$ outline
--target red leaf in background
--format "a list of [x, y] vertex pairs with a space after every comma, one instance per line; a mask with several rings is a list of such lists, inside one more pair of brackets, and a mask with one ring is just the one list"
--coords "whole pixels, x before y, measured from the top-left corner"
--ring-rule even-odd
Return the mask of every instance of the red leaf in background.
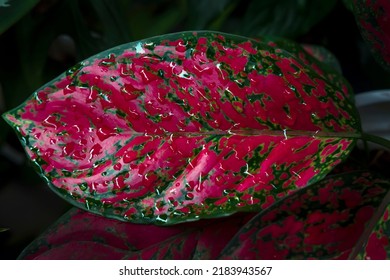
[[357, 24], [363, 37], [370, 47], [372, 52], [377, 60], [386, 70], [390, 71], [390, 2], [387, 0], [373, 0], [369, 1], [365, 0], [353, 0], [353, 4], [351, 6], [356, 19]]
[[390, 183], [368, 173], [352, 172], [339, 175], [331, 176], [308, 188], [298, 191], [259, 214], [244, 226], [222, 252], [220, 258], [226, 259], [344, 259], [362, 257], [361, 251], [366, 251], [365, 257], [379, 258], [386, 259], [389, 250], [388, 235], [383, 230], [388, 228], [388, 212], [382, 213], [390, 203]]
[[298, 191], [255, 216], [255, 213], [239, 214], [228, 217], [211, 220], [206, 220], [166, 227], [128, 223], [102, 217], [80, 210], [72, 209], [25, 249], [19, 258], [24, 259], [218, 259], [340, 259], [353, 258], [386, 259], [389, 253], [388, 230], [389, 221], [388, 214], [390, 198], [390, 183], [364, 172], [352, 172], [329, 177], [314, 185]]
[[240, 211], [259, 211], [297, 189], [319, 180], [348, 155], [360, 133], [358, 115], [351, 100], [347, 96], [348, 86], [342, 77], [328, 68], [322, 69], [307, 56], [303, 57], [288, 50], [239, 36], [209, 32], [185, 32], [146, 39], [120, 46], [91, 57], [36, 91], [31, 98], [19, 107], [5, 114], [6, 119], [15, 129], [31, 159], [54, 191], [78, 207], [113, 218], [140, 223], [155, 223], [170, 224], [212, 217], [224, 216]]
[[383, 214], [381, 218], [377, 224], [374, 230], [369, 237], [366, 245], [359, 254], [358, 258], [365, 259], [371, 259], [375, 260], [380, 259], [390, 259], [390, 218], [389, 220], [390, 204]]
[[254, 214], [241, 214], [226, 218], [222, 218], [215, 221], [208, 220], [186, 224], [175, 225], [168, 227], [135, 224], [109, 219], [76, 209], [72, 209], [62, 217], [58, 221], [26, 248], [19, 257], [19, 259], [215, 259], [238, 230], [251, 218]]

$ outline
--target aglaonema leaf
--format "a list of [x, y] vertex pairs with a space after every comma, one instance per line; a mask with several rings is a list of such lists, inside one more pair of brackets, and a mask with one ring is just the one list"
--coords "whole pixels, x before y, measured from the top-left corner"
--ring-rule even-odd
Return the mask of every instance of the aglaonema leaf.
[[331, 176], [314, 185], [296, 192], [282, 201], [275, 204], [256, 216], [243, 227], [221, 253], [220, 258], [227, 259], [351, 259], [364, 257], [381, 258], [386, 259], [389, 250], [388, 213], [386, 209], [390, 202], [390, 182], [365, 172], [358, 171]]
[[[269, 43], [233, 35], [205, 31], [171, 34], [138, 41], [107, 50], [84, 61], [36, 91], [25, 103], [4, 115], [8, 123], [14, 127], [32, 161], [54, 191], [78, 207], [125, 221], [169, 224], [209, 217], [225, 216], [240, 211], [257, 211], [265, 208], [289, 193], [319, 180], [348, 155], [360, 134], [358, 115], [350, 98], [347, 83], [338, 74], [327, 69], [312, 69], [312, 61], [301, 59], [298, 54]], [[339, 82], [328, 79], [328, 74]]]
[[73, 208], [64, 215], [53, 225], [34, 241], [20, 254], [19, 259], [215, 259], [238, 230], [253, 216], [252, 214], [238, 215], [220, 219], [216, 221], [202, 221], [189, 224], [174, 225], [169, 227], [161, 227], [153, 225], [146, 225], [129, 223], [106, 218]]
[[303, 46], [304, 50], [321, 62], [322, 62], [333, 68], [333, 69], [339, 73], [342, 73], [341, 66], [338, 61], [334, 54], [333, 54], [325, 48], [321, 46], [315, 45], [304, 44]]
[[357, 258], [362, 259], [369, 259], [373, 260], [380, 259], [384, 260], [385, 259], [390, 259], [390, 221], [389, 217], [390, 207], [390, 203], [385, 211], [369, 237], [365, 245], [362, 249]]
[[265, 38], [260, 38], [259, 41], [266, 43], [271, 47], [284, 49], [290, 52], [303, 63], [309, 67], [319, 75], [324, 77], [333, 87], [342, 89], [343, 93], [352, 100], [354, 100], [353, 92], [348, 84], [340, 74], [342, 73], [341, 68], [337, 59], [330, 51], [322, 47], [314, 45], [301, 45], [289, 39], [277, 37], [269, 37]]
[[379, 63], [388, 71], [390, 70], [390, 27], [389, 23], [390, 6], [390, 2], [386, 0], [375, 0], [371, 1], [361, 0], [352, 0], [353, 4], [350, 5], [355, 16], [356, 21], [363, 38], [370, 47], [372, 52]]

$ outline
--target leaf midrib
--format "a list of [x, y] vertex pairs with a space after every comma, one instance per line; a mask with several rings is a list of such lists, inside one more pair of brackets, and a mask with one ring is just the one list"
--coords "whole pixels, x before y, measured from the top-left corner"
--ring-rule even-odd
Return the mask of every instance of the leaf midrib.
[[254, 129], [253, 129], [247, 130], [219, 130], [207, 131], [191, 132], [185, 131], [169, 132], [169, 131], [158, 133], [160, 132], [155, 132], [151, 133], [147, 132], [142, 132], [130, 131], [122, 132], [121, 135], [144, 136], [165, 136], [169, 137], [174, 136], [187, 136], [191, 137], [202, 136], [210, 136], [214, 135], [229, 136], [237, 135], [238, 136], [283, 136], [287, 139], [291, 137], [302, 136], [309, 136], [315, 138], [328, 138], [332, 137], [343, 138], [362, 138], [362, 134], [358, 132], [338, 132], [316, 131], [290, 130], [285, 129], [283, 130]]

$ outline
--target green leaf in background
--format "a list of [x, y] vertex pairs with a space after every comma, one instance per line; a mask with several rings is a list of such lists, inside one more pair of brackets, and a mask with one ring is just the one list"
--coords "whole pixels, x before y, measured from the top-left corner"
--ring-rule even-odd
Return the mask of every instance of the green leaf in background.
[[[60, 1], [40, 6], [32, 13], [27, 14], [7, 32], [3, 35], [2, 40], [10, 42], [1, 46], [0, 82], [2, 83], [5, 103], [8, 107], [14, 107], [27, 97], [29, 93], [45, 82], [53, 78], [67, 68], [73, 66], [77, 59], [82, 59], [112, 46], [129, 41], [130, 35], [127, 29], [125, 11], [130, 9], [120, 1], [110, 2], [102, 0], [90, 2], [84, 1], [70, 0], [66, 1]], [[12, 56], [8, 53], [15, 53], [18, 55]], [[64, 38], [68, 41], [64, 43]]]
[[[79, 53], [78, 54], [78, 58], [84, 58], [97, 52], [119, 44], [127, 43], [132, 38], [127, 23], [131, 20], [127, 13], [131, 10], [130, 1], [111, 1], [103, 0], [87, 1], [67, 0], [65, 7], [69, 9], [71, 17], [70, 25], [72, 25], [71, 32], [77, 43]], [[137, 28], [142, 30], [138, 24]]]
[[196, 0], [187, 0], [188, 10], [188, 21], [187, 23], [189, 28], [197, 30], [202, 29], [211, 29], [220, 30], [221, 26], [227, 19], [227, 18], [232, 12], [239, 4], [239, 1], [234, 1], [224, 0], [220, 1]]
[[[255, 217], [241, 229], [222, 253], [221, 258], [228, 259], [355, 259], [361, 250], [381, 252], [377, 257], [386, 258], [385, 250], [389, 251], [388, 236], [388, 212], [384, 212], [390, 201], [390, 182], [367, 172], [360, 172], [356, 171], [328, 177], [322, 181], [299, 191], [272, 206]], [[366, 247], [368, 239], [370, 241]]]
[[38, 0], [0, 0], [0, 34], [1, 34], [27, 13], [31, 9], [40, 1]]
[[314, 1], [310, 0], [267, 0], [257, 1], [253, 0], [249, 4], [240, 27], [239, 34], [250, 36], [263, 35], [270, 35], [294, 38], [306, 33], [332, 10], [337, 1], [335, 0], [326, 1], [318, 0]]
[[[187, 2], [183, 0], [169, 1], [163, 1], [135, 1], [130, 5], [124, 6], [127, 21], [126, 22], [129, 31], [132, 36], [132, 39], [140, 39], [144, 38], [172, 32], [173, 30], [177, 30], [181, 25], [183, 20], [188, 16], [194, 14], [189, 11], [190, 8]], [[220, 1], [211, 1], [215, 3]], [[190, 29], [193, 29], [192, 25]]]
[[355, 0], [342, 0], [342, 1], [344, 5], [348, 10], [352, 12], [353, 10], [354, 3], [352, 2]]

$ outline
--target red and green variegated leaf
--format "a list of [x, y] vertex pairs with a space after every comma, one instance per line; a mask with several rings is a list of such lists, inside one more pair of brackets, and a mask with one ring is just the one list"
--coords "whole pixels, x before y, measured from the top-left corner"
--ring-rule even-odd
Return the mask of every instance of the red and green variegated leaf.
[[239, 230], [243, 226], [254, 216], [254, 213], [245, 213], [240, 215], [229, 217], [228, 219], [224, 218], [222, 221], [216, 220], [211, 224], [203, 228], [201, 234], [198, 239], [197, 245], [192, 258], [197, 260], [202, 259], [202, 260], [209, 259], [216, 259], [224, 248], [230, 241]]
[[290, 196], [257, 215], [241, 229], [223, 251], [220, 258], [225, 259], [339, 259], [355, 258], [357, 254], [365, 243], [389, 202], [390, 196], [390, 182], [373, 176], [368, 173], [352, 172], [339, 175], [332, 176], [314, 185], [296, 192]]
[[274, 48], [279, 48], [287, 50], [298, 60], [309, 67], [319, 75], [326, 79], [333, 87], [342, 89], [343, 93], [352, 100], [354, 100], [353, 92], [349, 84], [345, 82], [344, 78], [341, 75], [341, 68], [337, 59], [333, 54], [326, 49], [322, 47], [314, 45], [300, 45], [293, 41], [283, 38], [263, 38], [259, 40]]
[[377, 60], [386, 70], [390, 71], [390, 2], [387, 0], [352, 0], [353, 2], [352, 9], [358, 26], [363, 37], [370, 47], [372, 52]]
[[127, 259], [188, 259], [201, 260], [216, 259], [223, 249], [246, 222], [251, 219], [254, 215], [253, 213], [245, 213], [204, 223], [203, 225], [198, 222], [189, 226], [191, 227], [186, 226], [186, 230], [181, 235], [177, 235], [160, 243], [140, 251], [127, 254], [124, 258]]
[[[74, 208], [69, 211], [64, 215], [42, 235], [26, 248], [19, 257], [23, 259], [31, 259], [43, 257], [58, 258], [62, 255], [66, 258], [93, 258], [92, 251], [88, 252], [75, 252], [78, 246], [93, 247], [95, 242], [98, 246], [105, 245], [106, 251], [122, 252], [122, 256], [131, 251], [138, 251], [164, 241], [166, 239], [179, 234], [183, 231], [182, 225], [167, 227], [157, 227], [153, 225], [143, 225], [127, 223], [112, 219], [108, 219]], [[105, 258], [113, 258], [103, 252]], [[103, 255], [98, 255], [97, 258]]]
[[381, 218], [374, 229], [360, 254], [358, 256], [359, 259], [372, 259], [376, 260], [381, 259], [385, 260], [386, 259], [390, 259], [390, 221], [389, 217], [390, 209], [390, 203], [389, 205], [383, 214]]
[[38, 255], [33, 259], [37, 260], [117, 260], [122, 259], [126, 252], [122, 250], [99, 242], [91, 241], [73, 241], [70, 239], [68, 243], [59, 246], [53, 247], [45, 251]]
[[246, 38], [227, 34], [208, 32], [186, 32], [162, 36], [131, 43], [114, 48], [87, 59], [35, 92], [32, 97], [19, 107], [5, 114], [5, 118], [16, 130], [29, 156], [53, 190], [78, 207], [122, 220], [143, 223], [162, 223], [169, 224], [209, 217], [225, 216], [240, 211], [257, 211], [265, 208], [292, 191], [322, 178], [349, 153], [360, 133], [358, 115], [353, 104], [345, 95], [346, 81], [339, 87], [298, 58], [290, 51]]
[[197, 232], [190, 232], [190, 233], [177, 236], [161, 244], [157, 244], [151, 247], [145, 249], [139, 252], [130, 253], [123, 258], [133, 260], [137, 259], [144, 260], [146, 259], [151, 260], [159, 260], [163, 259], [176, 260], [191, 259], [194, 252], [193, 250], [196, 246], [198, 236]]
[[20, 255], [18, 259], [215, 259], [230, 240], [249, 219], [253, 217], [253, 214], [243, 214], [219, 219], [215, 221], [200, 221], [188, 224], [182, 224], [165, 227], [129, 223], [106, 218], [76, 209], [71, 209], [44, 233], [31, 243]]
[[304, 50], [319, 61], [328, 65], [328, 66], [333, 68], [336, 72], [341, 73], [342, 73], [341, 65], [340, 64], [338, 60], [335, 56], [335, 55], [325, 48], [321, 46], [315, 45], [304, 44], [302, 46]]

